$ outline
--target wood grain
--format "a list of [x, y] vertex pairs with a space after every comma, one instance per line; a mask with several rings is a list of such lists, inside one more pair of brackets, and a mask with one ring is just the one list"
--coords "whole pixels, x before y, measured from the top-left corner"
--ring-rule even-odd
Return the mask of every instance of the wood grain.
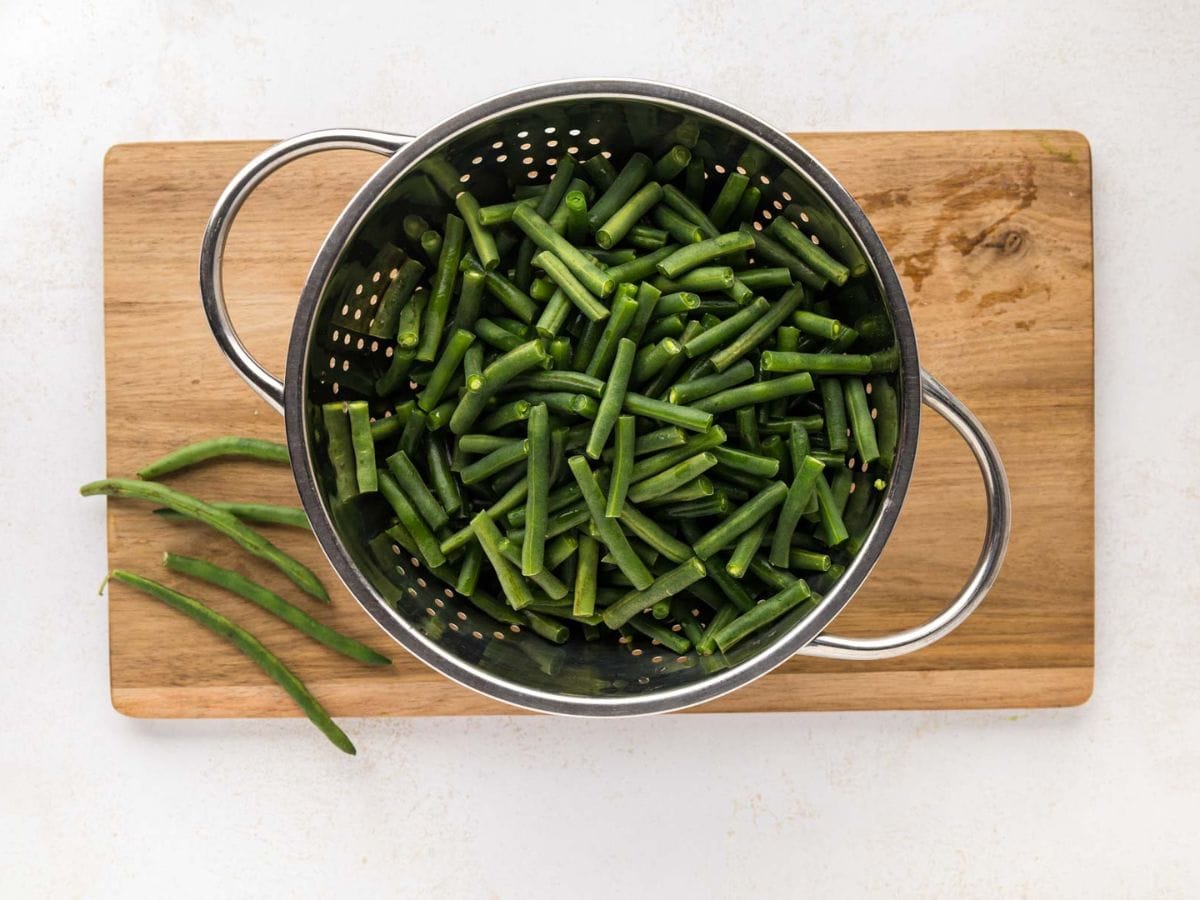
[[[760, 680], [700, 709], [709, 711], [1062, 706], [1085, 702], [1093, 681], [1093, 449], [1091, 169], [1086, 139], [1069, 131], [797, 135], [798, 140], [833, 171], [865, 208], [897, 263], [912, 305], [922, 363], [968, 403], [992, 431], [1009, 470], [1015, 525], [1007, 562], [993, 592], [973, 617], [949, 638], [912, 656], [872, 664], [796, 658]], [[282, 421], [248, 390], [219, 355], [199, 308], [196, 270], [201, 231], [219, 192], [262, 142], [119, 145], [106, 157], [104, 194], [108, 473], [122, 476], [178, 444], [225, 432], [282, 439]], [[925, 413], [916, 472], [899, 524], [872, 578], [836, 622], [838, 632], [858, 635], [912, 626], [942, 607], [968, 574], [982, 534], [983, 493], [971, 456], [947, 425]], [[309, 262], [340, 209], [379, 163], [372, 155], [338, 152], [302, 160], [264, 184], [246, 206], [230, 237], [226, 281], [234, 320], [252, 351], [273, 370], [281, 372], [292, 314]], [[119, 584], [109, 587], [112, 703], [124, 714], [159, 717], [296, 715], [297, 709], [252, 663], [190, 621]], [[341, 587], [310, 536], [274, 527], [269, 536], [321, 573], [335, 600], [321, 618], [394, 657], [390, 669], [372, 670], [346, 662], [237, 598], [206, 591], [213, 606], [243, 622], [300, 674], [335, 715], [507, 714], [515, 710], [453, 684], [391, 644]], [[109, 503], [110, 565], [156, 575], [163, 549], [211, 557], [274, 586], [278, 573], [201, 528], [161, 522], [144, 507]], [[182, 474], [174, 483], [203, 497], [298, 503], [289, 470], [230, 462]]]

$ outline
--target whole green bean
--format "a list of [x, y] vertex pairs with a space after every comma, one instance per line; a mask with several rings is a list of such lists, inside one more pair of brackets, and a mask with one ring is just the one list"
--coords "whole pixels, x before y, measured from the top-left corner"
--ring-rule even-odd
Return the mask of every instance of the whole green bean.
[[140, 478], [150, 480], [209, 460], [226, 457], [241, 457], [264, 462], [289, 464], [289, 454], [285, 444], [261, 439], [230, 436], [225, 436], [196, 442], [174, 450], [144, 467], [137, 473]]
[[[232, 514], [242, 521], [263, 524], [275, 524], [311, 530], [311, 525], [304, 510], [296, 507], [267, 504], [215, 501], [210, 501], [211, 506]], [[189, 517], [164, 507], [153, 511], [163, 519], [174, 522], [189, 520]]]
[[159, 504], [208, 525], [252, 554], [270, 562], [278, 568], [299, 588], [322, 602], [330, 602], [328, 595], [317, 576], [305, 566], [282, 551], [231, 513], [217, 508], [194, 497], [157, 482], [128, 479], [105, 479], [86, 484], [79, 489], [82, 496], [102, 495], [116, 498], [140, 500]]
[[321, 705], [292, 671], [245, 629], [212, 610], [199, 601], [171, 589], [162, 584], [127, 571], [118, 569], [112, 572], [111, 578], [145, 593], [183, 613], [219, 636], [224, 637], [254, 662], [290, 695], [310, 719], [335, 746], [349, 754], [355, 754], [355, 748], [343, 731], [335, 724]]
[[371, 665], [389, 665], [390, 659], [363, 644], [324, 625], [290, 602], [238, 573], [203, 560], [166, 552], [163, 558], [163, 565], [171, 571], [190, 576], [228, 590], [256, 604], [320, 643], [352, 659]]

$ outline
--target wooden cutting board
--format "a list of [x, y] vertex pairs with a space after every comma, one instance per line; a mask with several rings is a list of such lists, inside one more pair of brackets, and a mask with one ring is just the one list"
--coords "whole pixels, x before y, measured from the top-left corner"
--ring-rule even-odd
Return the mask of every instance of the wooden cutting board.
[[[1093, 684], [1093, 274], [1090, 152], [1085, 138], [1069, 131], [796, 135], [799, 141], [838, 176], [866, 210], [893, 255], [909, 295], [923, 364], [968, 403], [992, 432], [1006, 463], [1012, 488], [1014, 528], [1007, 562], [992, 593], [971, 619], [950, 637], [915, 655], [869, 664], [798, 657], [756, 682], [700, 709], [728, 711], [1062, 706], [1085, 702]], [[282, 421], [239, 380], [218, 352], [202, 316], [197, 289], [197, 259], [203, 226], [221, 190], [240, 167], [267, 144], [258, 142], [119, 145], [106, 156], [104, 194], [108, 471], [127, 476], [148, 460], [183, 443], [228, 432], [282, 440]], [[954, 594], [972, 566], [983, 530], [983, 492], [971, 455], [948, 426], [926, 410], [915, 476], [897, 529], [869, 582], [835, 623], [837, 632], [859, 635], [910, 627], [932, 614]], [[294, 307], [311, 259], [342, 206], [381, 161], [377, 156], [345, 151], [305, 159], [269, 180], [249, 202], [230, 235], [226, 278], [233, 318], [253, 353], [280, 373]], [[193, 622], [120, 584], [110, 585], [111, 699], [123, 714], [155, 717], [297, 715], [293, 703], [247, 659]], [[393, 645], [341, 587], [310, 535], [272, 527], [270, 538], [320, 572], [335, 601], [319, 617], [394, 657], [394, 666], [378, 671], [347, 662], [243, 601], [215, 590], [193, 590], [250, 629], [297, 671], [334, 715], [508, 714], [512, 709], [454, 684]], [[160, 568], [163, 549], [210, 557], [288, 594], [277, 572], [198, 526], [162, 522], [143, 505], [111, 502], [108, 511], [109, 564], [183, 584]], [[172, 482], [203, 497], [299, 503], [287, 468], [222, 463], [179, 475]]]

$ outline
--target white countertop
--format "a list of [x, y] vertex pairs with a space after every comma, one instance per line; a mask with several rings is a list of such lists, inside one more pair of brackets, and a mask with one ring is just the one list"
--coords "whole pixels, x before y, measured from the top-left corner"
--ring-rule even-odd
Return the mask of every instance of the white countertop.
[[[626, 2], [501, 5], [431, 4], [405, 15], [402, 3], [333, 4], [308, 17], [297, 3], [116, 3], [0, 5], [0, 389], [0, 598], [0, 878], [5, 896], [263, 895], [387, 892], [426, 897], [636, 896], [684, 889], [689, 896], [945, 896], [1180, 896], [1200, 882], [1200, 652], [1200, 351], [1197, 148], [1200, 144], [1200, 14], [1128, 5], [947, 3], [880, 14], [873, 4], [758, 4], [759, 18], [731, 14], [752, 4]], [[617, 722], [516, 718], [347, 721], [360, 755], [352, 761], [328, 747], [304, 720], [157, 722], [121, 718], [108, 703], [106, 605], [94, 593], [105, 568], [104, 503], [79, 499], [76, 486], [105, 472], [101, 281], [101, 168], [106, 147], [122, 141], [271, 137], [342, 124], [416, 130], [496, 91], [540, 80], [597, 74], [651, 77], [714, 93], [791, 130], [1074, 128], [1091, 139], [1095, 171], [1096, 305], [1097, 660], [1095, 696], [1085, 707], [1060, 711], [699, 716]]]

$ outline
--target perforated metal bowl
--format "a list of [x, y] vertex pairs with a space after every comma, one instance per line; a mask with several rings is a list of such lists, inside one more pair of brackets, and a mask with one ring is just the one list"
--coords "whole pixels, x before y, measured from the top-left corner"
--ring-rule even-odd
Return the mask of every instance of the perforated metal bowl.
[[[916, 342], [904, 294], [888, 255], [863, 212], [832, 176], [789, 137], [729, 104], [682, 89], [638, 81], [604, 80], [550, 83], [516, 91], [470, 108], [417, 137], [362, 131], [326, 131], [303, 135], [270, 148], [244, 168], [221, 196], [205, 232], [200, 265], [201, 297], [215, 337], [234, 367], [258, 394], [284, 415], [294, 476], [317, 539], [351, 594], [383, 629], [417, 657], [461, 684], [519, 706], [555, 713], [602, 716], [665, 712], [704, 702], [757, 678], [796, 653], [858, 659], [884, 658], [920, 649], [950, 632], [979, 604], [996, 577], [1008, 542], [1010, 506], [1005, 473], [991, 440], [972, 414], [919, 366]], [[380, 294], [368, 286], [348, 300], [343, 294], [343, 267], [369, 262], [410, 211], [438, 222], [447, 209], [417, 164], [434, 155], [445, 157], [483, 204], [511, 197], [513, 186], [548, 180], [555, 159], [567, 152], [583, 158], [603, 151], [622, 161], [635, 149], [663, 150], [682, 136], [696, 144], [715, 178], [734, 167], [749, 144], [762, 151], [754, 182], [762, 189], [761, 223], [795, 199], [823, 207], [847, 227], [870, 262], [869, 278], [894, 326], [901, 358], [899, 375], [900, 430], [893, 471], [868, 538], [839, 581], [814, 609], [786, 618], [718, 660], [676, 655], [653, 643], [572, 642], [559, 647], [485, 616], [394, 545], [380, 546], [381, 511], [368, 504], [345, 506], [330, 503], [334, 477], [314, 438], [319, 403], [363, 395], [391, 357], [392, 346], [365, 333]], [[987, 493], [987, 522], [983, 550], [964, 589], [939, 616], [919, 627], [873, 639], [847, 639], [824, 633], [873, 568], [892, 530], [908, 486], [916, 448], [922, 400], [946, 418], [962, 435], [978, 461]], [[311, 267], [294, 320], [284, 380], [273, 377], [249, 354], [231, 326], [222, 289], [221, 258], [232, 219], [256, 185], [287, 162], [317, 151], [348, 148], [369, 150], [389, 157], [339, 216]]]

